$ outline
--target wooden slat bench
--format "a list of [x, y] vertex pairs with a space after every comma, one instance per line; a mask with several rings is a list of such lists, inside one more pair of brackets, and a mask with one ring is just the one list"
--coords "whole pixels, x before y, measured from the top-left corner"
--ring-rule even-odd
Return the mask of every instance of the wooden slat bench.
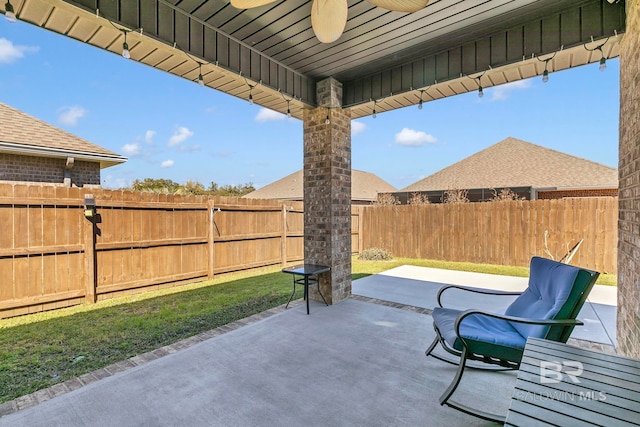
[[550, 341], [530, 338], [527, 342], [507, 417], [505, 426], [559, 426], [563, 427], [598, 426], [608, 427], [627, 426], [640, 426], [640, 360], [605, 354]]

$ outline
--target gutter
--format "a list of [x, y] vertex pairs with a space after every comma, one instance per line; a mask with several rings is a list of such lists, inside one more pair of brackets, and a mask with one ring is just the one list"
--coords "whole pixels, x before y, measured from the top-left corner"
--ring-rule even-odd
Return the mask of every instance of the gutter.
[[54, 148], [40, 147], [4, 142], [0, 142], [0, 152], [44, 157], [65, 158], [72, 157], [78, 160], [84, 160], [94, 162], [99, 162], [101, 169], [126, 162], [127, 158], [114, 153], [113, 155], [93, 153], [79, 151], [58, 149]]

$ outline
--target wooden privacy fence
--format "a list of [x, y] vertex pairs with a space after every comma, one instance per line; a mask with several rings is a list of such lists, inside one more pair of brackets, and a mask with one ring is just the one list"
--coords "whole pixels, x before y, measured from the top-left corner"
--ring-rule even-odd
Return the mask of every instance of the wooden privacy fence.
[[380, 247], [389, 250], [394, 256], [517, 266], [528, 266], [531, 257], [535, 255], [549, 257], [545, 251], [545, 231], [549, 232], [546, 246], [555, 259], [560, 259], [579, 239], [585, 239], [570, 263], [603, 272], [617, 273], [617, 233], [618, 199], [613, 197], [597, 198], [572, 198], [553, 200], [391, 206], [374, 207], [370, 206], [362, 208], [362, 248]]
[[[303, 259], [303, 218], [302, 203], [216, 197], [184, 196], [37, 185], [0, 184], [0, 318], [109, 298], [115, 295], [171, 286], [212, 278], [214, 274], [258, 267], [299, 261]], [[93, 194], [97, 205], [96, 216], [85, 218], [84, 196]], [[359, 222], [355, 209], [352, 222], [357, 233]], [[356, 252], [359, 240], [356, 235], [353, 246]]]
[[[0, 318], [109, 298], [121, 294], [178, 285], [210, 278], [219, 273], [301, 261], [304, 254], [303, 203], [218, 197], [184, 196], [37, 185], [0, 184]], [[527, 265], [532, 255], [545, 255], [544, 232], [548, 231], [548, 249], [558, 258], [580, 239], [585, 240], [571, 263], [604, 272], [616, 272], [617, 218], [617, 197], [415, 206], [352, 207], [352, 253], [371, 247], [383, 247], [397, 256], [507, 265]], [[96, 216], [85, 218], [84, 197], [93, 193], [97, 207]]]

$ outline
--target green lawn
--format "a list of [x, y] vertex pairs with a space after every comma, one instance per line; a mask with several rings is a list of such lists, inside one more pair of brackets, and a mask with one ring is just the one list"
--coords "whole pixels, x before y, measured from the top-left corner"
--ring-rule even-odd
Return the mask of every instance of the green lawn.
[[[286, 303], [292, 290], [291, 276], [280, 273], [280, 267], [271, 267], [247, 272], [222, 275], [211, 281], [142, 294], [117, 298], [91, 305], [86, 305], [10, 319], [0, 320], [0, 403], [7, 401], [131, 357]], [[377, 273], [404, 264], [521, 276], [527, 276], [527, 268], [506, 267], [409, 259], [369, 262], [353, 259], [353, 279]], [[615, 284], [615, 277], [604, 277], [611, 284]], [[296, 299], [303, 295], [299, 287]]]

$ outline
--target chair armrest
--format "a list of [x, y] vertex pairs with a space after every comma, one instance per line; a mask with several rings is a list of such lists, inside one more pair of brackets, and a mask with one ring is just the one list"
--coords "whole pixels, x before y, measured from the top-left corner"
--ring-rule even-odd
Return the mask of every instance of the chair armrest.
[[482, 315], [513, 322], [536, 325], [583, 325], [582, 321], [575, 319], [538, 319], [518, 317], [470, 309], [472, 310], [467, 310], [459, 314], [455, 322], [455, 329], [457, 337], [461, 340], [466, 347], [465, 337], [464, 339], [460, 333], [460, 325], [465, 318], [471, 315]]
[[448, 285], [441, 288], [440, 289], [437, 294], [437, 301], [439, 306], [443, 307], [441, 300], [441, 296], [446, 290], [451, 289], [457, 289], [481, 294], [503, 296], [514, 296], [521, 295], [523, 292], [513, 292], [494, 290], [475, 288], [457, 285]]

